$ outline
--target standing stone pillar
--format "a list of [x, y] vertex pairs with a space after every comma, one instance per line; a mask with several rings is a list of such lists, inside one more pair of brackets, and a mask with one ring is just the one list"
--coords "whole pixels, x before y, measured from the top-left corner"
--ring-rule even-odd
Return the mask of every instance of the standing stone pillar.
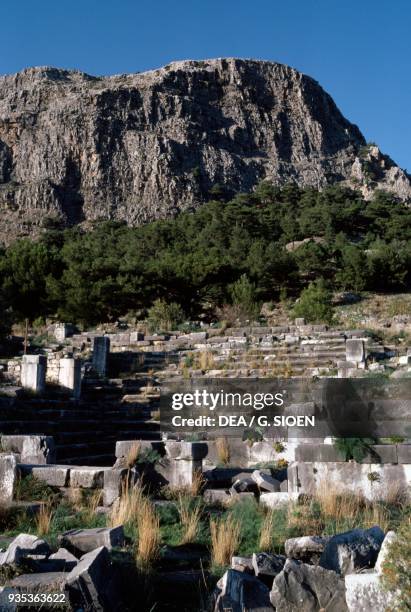
[[357, 368], [362, 366], [359, 364], [365, 364], [365, 346], [363, 340], [353, 338], [355, 339], [346, 339], [346, 362], [353, 362], [357, 364]]
[[65, 323], [57, 323], [54, 328], [54, 335], [55, 339], [59, 342], [64, 342], [68, 336], [72, 334], [72, 325]]
[[75, 399], [79, 399], [81, 394], [81, 360], [67, 357], [60, 359], [59, 366], [59, 377], [58, 375], [59, 384], [66, 389], [72, 391], [72, 395]]
[[95, 336], [93, 344], [93, 351], [92, 364], [95, 371], [101, 376], [106, 376], [108, 359], [110, 348], [110, 341], [109, 337], [105, 336]]
[[24, 389], [28, 389], [36, 393], [42, 393], [45, 389], [45, 385], [47, 361], [46, 357], [42, 355], [24, 355], [23, 358], [21, 372], [21, 383]]

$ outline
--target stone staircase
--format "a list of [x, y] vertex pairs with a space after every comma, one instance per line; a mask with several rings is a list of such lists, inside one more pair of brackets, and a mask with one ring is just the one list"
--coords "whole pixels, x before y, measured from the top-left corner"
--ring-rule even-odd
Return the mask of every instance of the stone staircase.
[[[53, 436], [56, 446], [58, 463], [81, 465], [112, 465], [115, 460], [115, 445], [117, 440], [142, 438], [148, 440], [159, 439], [159, 423], [151, 417], [157, 409], [158, 396], [139, 392], [142, 385], [125, 385], [127, 395], [118, 380], [109, 381], [104, 386], [88, 380], [84, 386], [82, 399], [77, 402], [64, 398], [41, 398], [19, 397], [14, 399], [0, 398], [0, 431], [4, 434], [41, 434]], [[123, 398], [132, 397], [129, 391], [136, 391], [137, 402], [124, 402]]]
[[[292, 326], [287, 328], [255, 328], [220, 330], [160, 338], [139, 342], [140, 346], [113, 347], [109, 360], [109, 379], [94, 378], [91, 371], [83, 379], [81, 400], [75, 401], [51, 388], [43, 398], [19, 394], [14, 398], [0, 397], [0, 432], [4, 434], [40, 434], [53, 436], [57, 447], [58, 463], [82, 465], [113, 465], [115, 458], [115, 444], [117, 440], [160, 440], [158, 416], [159, 402], [159, 385], [166, 380], [182, 380], [192, 377], [261, 377], [336, 376], [338, 365], [346, 359], [346, 338], [364, 338], [364, 332], [356, 331], [327, 330], [324, 326], [301, 329]], [[384, 355], [385, 348], [369, 338], [365, 338], [366, 355], [376, 357]]]

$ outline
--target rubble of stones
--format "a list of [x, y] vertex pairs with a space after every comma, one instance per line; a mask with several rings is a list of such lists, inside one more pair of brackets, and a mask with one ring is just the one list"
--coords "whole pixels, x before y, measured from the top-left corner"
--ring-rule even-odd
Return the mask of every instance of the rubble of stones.
[[[91, 379], [95, 376], [107, 376], [109, 353], [132, 353], [139, 358], [140, 370], [148, 365], [159, 380], [204, 376], [218, 378], [271, 377], [275, 376], [358, 377], [379, 373], [400, 377], [411, 371], [411, 347], [385, 346], [376, 341], [363, 330], [348, 330], [328, 329], [326, 325], [308, 325], [302, 320], [297, 319], [294, 325], [218, 329], [210, 328], [190, 333], [176, 331], [165, 334], [147, 334], [140, 331], [123, 331], [119, 333], [105, 333], [94, 331], [75, 333], [70, 325], [60, 324], [53, 327], [54, 339], [43, 350], [34, 355], [26, 355], [5, 361], [0, 365], [2, 382], [22, 386], [36, 392], [43, 392], [47, 383], [53, 383], [71, 392], [74, 398], [79, 398], [82, 378]], [[195, 357], [206, 352], [211, 358], [206, 366], [196, 363]], [[186, 356], [194, 357], [192, 366], [187, 367], [184, 360]]]
[[[96, 512], [107, 513], [122, 493], [125, 481], [137, 481], [141, 474], [126, 464], [131, 448], [137, 443], [141, 451], [154, 450], [159, 458], [144, 475], [157, 485], [178, 489], [191, 486], [200, 472], [205, 484], [202, 495], [206, 504], [225, 506], [250, 498], [267, 507], [275, 509], [314, 493], [321, 480], [337, 483], [347, 491], [357, 490], [369, 499], [383, 498], [390, 482], [400, 482], [408, 491], [411, 481], [411, 445], [407, 443], [376, 445], [362, 463], [346, 462], [338, 453], [331, 440], [305, 440], [289, 439], [280, 444], [274, 439], [251, 440], [229, 439], [230, 462], [222, 466], [216, 441], [144, 440], [118, 440], [115, 449], [116, 461], [112, 466], [68, 465], [56, 463], [56, 446], [51, 435], [2, 435], [0, 459], [0, 503], [11, 507], [19, 503], [14, 497], [16, 479], [31, 476], [62, 491], [102, 490], [102, 504]], [[142, 373], [155, 379], [160, 386], [163, 381], [191, 376], [226, 377], [271, 376], [363, 376], [376, 371], [406, 374], [410, 371], [411, 351], [406, 347], [396, 349], [378, 344], [360, 330], [342, 331], [307, 324], [297, 319], [293, 326], [220, 329], [208, 329], [187, 334], [148, 335], [136, 330], [104, 335], [99, 332], [76, 334], [66, 325], [57, 325], [55, 347], [48, 347], [43, 353], [12, 360], [2, 372], [4, 388], [13, 383], [39, 394], [44, 393], [50, 376], [78, 402], [81, 398], [81, 389], [87, 381], [107, 379], [110, 353], [138, 354]], [[226, 609], [258, 611], [273, 610], [386, 610], [392, 596], [382, 589], [380, 582], [382, 559], [386, 553], [386, 545], [396, 536], [375, 526], [367, 530], [356, 529], [330, 537], [307, 536], [286, 540], [284, 555], [256, 551], [251, 558], [233, 557], [232, 566], [219, 581], [209, 609], [216, 612]], [[115, 610], [121, 597], [112, 575], [110, 551], [126, 544], [122, 526], [115, 528], [79, 529], [60, 534], [58, 550], [53, 551], [44, 540], [22, 532], [0, 554], [0, 566], [30, 566], [30, 573], [21, 573], [2, 587], [2, 597], [10, 588], [25, 592], [47, 586], [65, 593], [72, 607], [90, 606], [92, 610]], [[124, 395], [122, 402], [135, 402], [140, 395], [158, 396], [159, 386], [141, 386], [139, 395]], [[195, 355], [214, 354], [207, 368], [197, 367]], [[274, 462], [283, 468], [274, 470], [255, 466]], [[368, 478], [370, 471], [379, 475], [375, 483]], [[184, 363], [187, 356], [193, 357], [190, 368]]]
[[[380, 581], [382, 560], [386, 552], [386, 546], [396, 535], [392, 532], [385, 534], [378, 525], [366, 530], [356, 529], [333, 536], [307, 536], [285, 540], [284, 555], [257, 551], [249, 558], [233, 557], [232, 566], [218, 582], [208, 610], [216, 612], [229, 608], [241, 610], [298, 610], [303, 604], [308, 610], [333, 609], [341, 611], [374, 610], [386, 610], [393, 596], [382, 588]], [[373, 465], [372, 455], [361, 464], [341, 462], [333, 446], [288, 441], [281, 450], [270, 439], [253, 443], [234, 439], [230, 443], [231, 465], [221, 466], [215, 441], [190, 442], [169, 440], [155, 442], [138, 440], [141, 447], [155, 450], [161, 458], [145, 476], [161, 487], [165, 485], [178, 490], [192, 485], [196, 474], [201, 472], [205, 481], [204, 502], [212, 506], [228, 506], [250, 498], [267, 507], [274, 509], [292, 502], [299, 504], [300, 496], [314, 491], [315, 483], [314, 466], [328, 468], [323, 474], [331, 480], [345, 482], [348, 490], [366, 491], [371, 485], [366, 476], [370, 469], [388, 469], [387, 479], [399, 478], [401, 472], [411, 483], [411, 444], [401, 444], [374, 448], [380, 454], [381, 464]], [[30, 572], [16, 576], [4, 586], [4, 593], [9, 587], [24, 592], [45, 587], [65, 592], [72, 606], [92, 605], [92, 610], [112, 610], [113, 601], [119, 602], [121, 595], [111, 575], [110, 550], [125, 546], [123, 527], [113, 528], [74, 529], [60, 534], [58, 550], [52, 551], [47, 543], [33, 535], [19, 534], [0, 555], [0, 567], [5, 565], [30, 567]], [[95, 512], [107, 513], [124, 490], [124, 481], [134, 484], [141, 475], [136, 468], [127, 468], [127, 457], [136, 440], [119, 441], [116, 446], [116, 461], [113, 467], [55, 465], [54, 442], [49, 436], [1, 436], [0, 473], [2, 505], [19, 504], [13, 497], [15, 479], [32, 475], [46, 484], [62, 490], [102, 490], [102, 505]], [[288, 467], [275, 471], [251, 467], [258, 461], [268, 461], [274, 458], [289, 458]], [[378, 492], [382, 497], [388, 484], [383, 482], [379, 489], [370, 490], [373, 500]]]

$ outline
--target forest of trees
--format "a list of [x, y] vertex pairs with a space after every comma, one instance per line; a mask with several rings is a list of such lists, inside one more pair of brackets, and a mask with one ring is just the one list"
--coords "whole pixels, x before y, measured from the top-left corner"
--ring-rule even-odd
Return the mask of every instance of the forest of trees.
[[[179, 304], [187, 317], [194, 317], [232, 302], [238, 292], [233, 284], [240, 279], [247, 281], [255, 293], [256, 301], [277, 301], [280, 295], [295, 297], [314, 280], [319, 279], [331, 289], [388, 292], [411, 290], [411, 209], [383, 192], [377, 193], [372, 201], [367, 202], [356, 192], [335, 185], [320, 192], [291, 185], [279, 188], [263, 181], [253, 193], [226, 198], [222, 189], [214, 189], [213, 200], [192, 212], [185, 212], [170, 220], [154, 222], [137, 228], [130, 228], [119, 222], [104, 222], [88, 233], [77, 227], [63, 231], [47, 230], [38, 240], [21, 239], [0, 252], [0, 308], [13, 322], [56, 314], [67, 321], [89, 325], [114, 319], [131, 311], [144, 314], [157, 298]], [[292, 250], [286, 244], [308, 238], [315, 238]]]

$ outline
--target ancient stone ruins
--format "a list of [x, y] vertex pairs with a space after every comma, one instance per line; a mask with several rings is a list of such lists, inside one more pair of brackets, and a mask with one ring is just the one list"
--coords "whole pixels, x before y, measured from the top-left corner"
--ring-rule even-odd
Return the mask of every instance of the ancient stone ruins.
[[[109, 515], [126, 489], [143, 477], [153, 491], [165, 486], [172, 492], [194, 488], [200, 477], [202, 501], [210, 507], [225, 508], [252, 498], [269, 511], [300, 504], [324, 486], [337, 488], [340, 494], [356, 492], [371, 502], [385, 499], [396, 485], [406, 497], [411, 481], [411, 445], [406, 440], [387, 440], [371, 447], [360, 461], [347, 461], [330, 439], [312, 440], [249, 438], [183, 440], [161, 436], [159, 422], [159, 394], [166, 381], [186, 381], [193, 377], [217, 378], [334, 377], [407, 376], [411, 369], [411, 349], [403, 345], [400, 349], [379, 344], [361, 330], [328, 329], [326, 325], [308, 325], [297, 319], [292, 326], [206, 329], [190, 333], [170, 332], [165, 335], [149, 335], [137, 329], [125, 329], [112, 333], [93, 331], [78, 333], [68, 324], [53, 326], [54, 337], [45, 348], [2, 362], [1, 410], [0, 501], [3, 507], [29, 506], [32, 513], [38, 512], [42, 501], [23, 502], [16, 497], [16, 486], [31, 478], [59, 491], [63, 498], [74, 499], [77, 494], [100, 492], [94, 511], [103, 518]], [[372, 523], [367, 530], [358, 528], [328, 536], [314, 536], [308, 528], [304, 537], [287, 538], [282, 555], [256, 550], [248, 556], [232, 556], [231, 568], [222, 575], [208, 600], [208, 610], [291, 610], [386, 611], [394, 595], [381, 588], [381, 569], [386, 549], [396, 535]], [[20, 570], [3, 589], [2, 598], [12, 587], [22, 592], [47, 585], [66, 594], [74, 609], [117, 610], [120, 597], [111, 566], [111, 551], [122, 547], [127, 539], [122, 525], [112, 526], [60, 529], [57, 551], [42, 537], [23, 533], [7, 541], [0, 556], [0, 569], [6, 566], [30, 567], [29, 571]], [[197, 580], [201, 572], [196, 560], [189, 571], [159, 571], [163, 581], [182, 585]], [[154, 507], [175, 503], [157, 499], [154, 493]]]

